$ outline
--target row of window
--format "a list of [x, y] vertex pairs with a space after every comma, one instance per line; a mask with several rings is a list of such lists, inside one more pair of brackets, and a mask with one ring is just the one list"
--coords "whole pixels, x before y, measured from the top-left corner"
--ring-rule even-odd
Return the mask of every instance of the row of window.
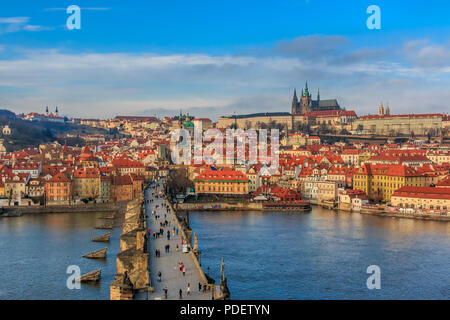
[[[423, 209], [427, 209], [422, 205], [419, 205], [415, 206], [414, 204], [410, 204], [406, 203], [407, 204], [400, 203], [398, 206], [401, 208]], [[439, 210], [441, 210], [441, 206], [439, 205], [435, 206], [430, 204], [429, 209], [434, 210], [434, 209]], [[447, 206], [442, 206], [443, 211], [444, 210], [447, 210]]]

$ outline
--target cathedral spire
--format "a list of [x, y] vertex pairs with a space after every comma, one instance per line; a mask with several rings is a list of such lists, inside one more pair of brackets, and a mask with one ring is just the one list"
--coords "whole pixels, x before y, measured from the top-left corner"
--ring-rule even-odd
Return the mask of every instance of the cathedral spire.
[[296, 89], [294, 89], [294, 94], [292, 102], [292, 106], [291, 111], [293, 115], [297, 114], [298, 111], [297, 110], [299, 101], [298, 100], [296, 92]]
[[318, 89], [317, 97], [317, 101], [320, 101], [320, 89]]
[[305, 89], [304, 94], [305, 96], [309, 96], [308, 84], [307, 80], [305, 84]]

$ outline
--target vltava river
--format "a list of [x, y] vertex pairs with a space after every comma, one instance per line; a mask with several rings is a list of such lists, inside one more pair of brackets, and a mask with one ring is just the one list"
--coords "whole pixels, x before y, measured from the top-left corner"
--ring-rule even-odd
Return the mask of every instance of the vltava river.
[[[202, 264], [205, 269], [209, 265], [212, 277], [219, 280], [221, 257], [225, 256], [225, 268], [232, 299], [450, 299], [450, 223], [370, 216], [353, 213], [336, 213], [319, 207], [314, 207], [310, 214], [292, 213], [191, 213], [191, 227], [199, 236], [199, 247], [202, 252]], [[367, 290], [366, 281], [369, 276], [366, 272], [368, 265], [378, 265], [381, 270], [381, 289]]]
[[[314, 206], [312, 213], [191, 213], [191, 228], [198, 233], [203, 267], [210, 267], [211, 276], [219, 281], [221, 256], [225, 257], [225, 267], [232, 299], [446, 299], [450, 298], [450, 224], [428, 221], [388, 218], [345, 213], [335, 214], [331, 211]], [[116, 270], [116, 255], [119, 250], [120, 228], [114, 228], [110, 244], [90, 242], [92, 238], [108, 231], [93, 228], [106, 220], [99, 220], [102, 214], [83, 213], [73, 214], [49, 214], [0, 219], [0, 299], [109, 299], [109, 285], [113, 281]], [[82, 273], [102, 268], [102, 279], [99, 285], [82, 285], [81, 290], [69, 290], [66, 286], [66, 268], [70, 265], [79, 265]], [[381, 269], [381, 290], [368, 290], [366, 286], [366, 268], [370, 265], [378, 265]], [[109, 248], [107, 261], [85, 260], [81, 255], [105, 247]]]
[[[53, 214], [29, 215], [13, 218], [0, 218], [0, 300], [5, 299], [109, 299], [109, 285], [113, 281], [116, 270], [116, 256], [119, 251], [120, 228], [113, 228], [110, 243], [95, 243], [90, 240], [109, 231], [93, 229], [93, 228], [111, 220], [100, 219], [105, 213], [72, 213], [68, 214]], [[102, 269], [101, 282], [97, 284], [82, 284], [80, 290], [75, 289], [69, 290], [66, 286], [66, 281], [69, 276], [66, 272], [69, 265], [79, 265], [82, 274], [101, 268]], [[84, 254], [104, 248], [108, 247], [107, 260], [94, 260], [82, 258]]]

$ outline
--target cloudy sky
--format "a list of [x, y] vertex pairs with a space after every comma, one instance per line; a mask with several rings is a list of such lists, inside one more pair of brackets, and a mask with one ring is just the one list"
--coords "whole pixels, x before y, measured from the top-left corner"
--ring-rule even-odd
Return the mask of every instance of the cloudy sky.
[[[319, 87], [322, 99], [337, 98], [341, 105], [362, 115], [376, 112], [380, 102], [389, 102], [392, 113], [450, 112], [450, 1], [365, 1], [285, 0], [281, 1], [227, 0], [142, 1], [96, 0], [53, 1], [5, 0], [0, 2], [0, 108], [7, 108], [17, 113], [42, 112], [47, 105], [52, 109], [56, 106], [66, 116], [104, 118], [124, 114], [147, 115], [173, 115], [181, 109], [197, 116], [217, 117], [224, 114], [276, 111], [289, 112], [294, 87], [301, 91], [306, 79], [315, 98]], [[81, 8], [81, 30], [68, 30], [66, 8], [74, 3]], [[367, 6], [377, 4], [381, 10], [381, 30], [368, 30], [366, 23], [368, 17]]]

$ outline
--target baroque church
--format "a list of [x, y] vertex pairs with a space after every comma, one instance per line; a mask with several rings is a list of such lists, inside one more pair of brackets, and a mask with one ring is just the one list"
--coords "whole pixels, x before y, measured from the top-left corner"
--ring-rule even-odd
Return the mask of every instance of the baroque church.
[[294, 90], [294, 94], [292, 104], [292, 110], [291, 112], [293, 116], [300, 115], [304, 115], [313, 112], [318, 111], [341, 110], [341, 109], [336, 99], [320, 100], [320, 91], [318, 90], [317, 96], [317, 100], [312, 100], [312, 96], [309, 91], [307, 81], [305, 87], [306, 88], [302, 89], [301, 95], [299, 100], [297, 96], [296, 90]]

